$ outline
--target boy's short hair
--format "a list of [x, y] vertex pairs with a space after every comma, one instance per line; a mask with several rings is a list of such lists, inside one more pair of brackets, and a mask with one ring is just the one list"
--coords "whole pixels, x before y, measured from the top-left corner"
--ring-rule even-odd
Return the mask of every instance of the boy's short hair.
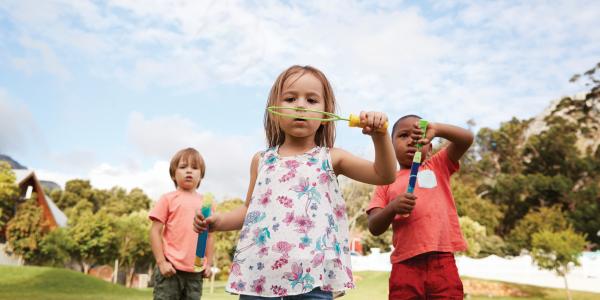
[[414, 114], [409, 114], [401, 117], [395, 122], [392, 128], [391, 137], [393, 138], [397, 129], [397, 124], [398, 126], [399, 122], [407, 118], [412, 118], [423, 119], [419, 116]]
[[[191, 148], [186, 148], [177, 152], [172, 158], [170, 162], [169, 172], [172, 179], [177, 188], [177, 183], [175, 179], [175, 172], [179, 164], [182, 159], [187, 160], [191, 159], [191, 163], [200, 169], [201, 173], [201, 180], [205, 175], [205, 163], [202, 157], [199, 152], [195, 149], [190, 147]], [[196, 188], [198, 188], [201, 182], [199, 182]]]

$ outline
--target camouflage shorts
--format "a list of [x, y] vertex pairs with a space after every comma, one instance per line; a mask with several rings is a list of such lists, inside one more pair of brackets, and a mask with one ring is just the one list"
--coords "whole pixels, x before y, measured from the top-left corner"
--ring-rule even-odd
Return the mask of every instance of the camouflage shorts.
[[202, 286], [203, 282], [202, 273], [198, 273], [186, 272], [177, 270], [176, 274], [167, 278], [161, 274], [158, 268], [155, 268], [154, 273], [154, 279], [155, 283], [153, 293], [155, 300], [200, 300], [202, 293]]

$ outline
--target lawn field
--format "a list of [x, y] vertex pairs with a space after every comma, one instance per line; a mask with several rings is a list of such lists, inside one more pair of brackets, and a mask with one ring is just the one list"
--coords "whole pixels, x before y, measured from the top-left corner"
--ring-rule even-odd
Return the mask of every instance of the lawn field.
[[[43, 267], [22, 267], [0, 266], [0, 300], [17, 300], [21, 299], [34, 300], [67, 300], [84, 299], [115, 300], [119, 299], [146, 300], [152, 299], [152, 289], [130, 289], [103, 281], [99, 279], [69, 270]], [[477, 287], [479, 291], [488, 289], [501, 290], [507, 290], [523, 296], [503, 297], [494, 296], [493, 299], [567, 299], [564, 290], [558, 289], [551, 289], [522, 285], [501, 283], [467, 278], [463, 278], [465, 282]], [[387, 299], [388, 274], [384, 272], [359, 272], [355, 274], [357, 287], [340, 299], [345, 300], [370, 300]], [[238, 299], [224, 292], [224, 282], [217, 282], [214, 294], [209, 294], [207, 281], [205, 287], [203, 300], [215, 300]], [[573, 299], [580, 299], [585, 300], [600, 299], [600, 294], [577, 292], [573, 292]], [[481, 295], [469, 295], [469, 299], [490, 299], [489, 293], [477, 292]]]

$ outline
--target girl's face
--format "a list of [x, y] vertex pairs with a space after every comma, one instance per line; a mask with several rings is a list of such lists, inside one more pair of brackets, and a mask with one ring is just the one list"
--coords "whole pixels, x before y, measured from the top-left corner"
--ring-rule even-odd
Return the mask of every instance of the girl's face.
[[[284, 83], [282, 92], [277, 104], [278, 106], [300, 108], [323, 111], [325, 108], [324, 90], [323, 85], [319, 79], [310, 73], [296, 74], [289, 77]], [[294, 119], [293, 118], [279, 117], [280, 126], [285, 133], [294, 137], [305, 137], [314, 136], [322, 122], [314, 120], [306, 120], [298, 118]], [[321, 118], [325, 117], [321, 114], [312, 112], [307, 112], [283, 109], [281, 113], [292, 114], [307, 117]]]
[[177, 183], [177, 188], [186, 191], [192, 191], [196, 189], [201, 180], [201, 170], [199, 165], [194, 163], [191, 158], [185, 159], [182, 158], [179, 163], [175, 172], [175, 180]]

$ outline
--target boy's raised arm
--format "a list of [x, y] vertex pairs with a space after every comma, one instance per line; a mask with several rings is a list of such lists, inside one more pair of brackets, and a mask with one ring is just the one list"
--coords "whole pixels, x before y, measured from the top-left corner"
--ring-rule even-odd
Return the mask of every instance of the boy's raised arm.
[[[473, 142], [474, 137], [471, 132], [463, 128], [452, 125], [440, 123], [429, 123], [426, 133], [426, 138], [419, 141], [420, 143], [425, 144], [430, 142], [433, 137], [441, 137], [451, 142], [447, 148], [448, 157], [454, 162], [458, 162], [460, 159], [467, 151]], [[421, 132], [416, 123], [413, 133], [413, 137], [419, 139]]]

